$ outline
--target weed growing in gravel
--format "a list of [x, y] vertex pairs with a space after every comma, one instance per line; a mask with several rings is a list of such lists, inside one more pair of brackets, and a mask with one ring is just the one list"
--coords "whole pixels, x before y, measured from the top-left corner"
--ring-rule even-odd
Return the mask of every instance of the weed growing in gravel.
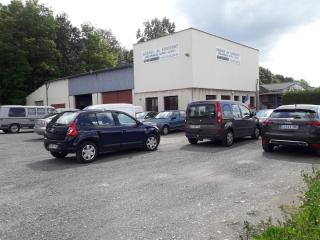
[[278, 220], [274, 223], [271, 218], [261, 222], [257, 225], [252, 225], [248, 222], [244, 223], [243, 233], [239, 236], [241, 240], [248, 240], [252, 239], [257, 240], [320, 240], [320, 170], [313, 169], [311, 174], [302, 173], [303, 178], [307, 188], [305, 193], [301, 198], [301, 205], [298, 207], [292, 206], [286, 207], [280, 207], [284, 217], [283, 221]]

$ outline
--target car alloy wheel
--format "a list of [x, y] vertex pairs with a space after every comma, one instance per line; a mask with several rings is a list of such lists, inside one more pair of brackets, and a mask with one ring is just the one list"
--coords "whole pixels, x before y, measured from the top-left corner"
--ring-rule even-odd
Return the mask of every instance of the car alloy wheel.
[[9, 128], [9, 132], [12, 133], [18, 133], [20, 129], [19, 125], [15, 124], [12, 124]]
[[155, 135], [152, 135], [148, 136], [148, 137], [146, 141], [146, 144], [145, 145], [146, 149], [152, 151], [157, 149], [159, 143], [158, 139]]
[[79, 162], [85, 163], [89, 163], [95, 160], [96, 157], [98, 153], [98, 150], [96, 146], [93, 142], [85, 142], [78, 148], [77, 153], [77, 158]]
[[83, 159], [85, 159], [87, 161], [91, 161], [94, 157], [96, 153], [96, 150], [94, 146], [89, 144], [85, 145], [82, 149], [82, 155]]
[[234, 140], [234, 136], [232, 131], [228, 130], [227, 131], [223, 141], [223, 145], [228, 147], [233, 145]]
[[259, 139], [260, 133], [260, 129], [257, 127], [255, 127], [254, 134], [252, 136], [253, 139]]

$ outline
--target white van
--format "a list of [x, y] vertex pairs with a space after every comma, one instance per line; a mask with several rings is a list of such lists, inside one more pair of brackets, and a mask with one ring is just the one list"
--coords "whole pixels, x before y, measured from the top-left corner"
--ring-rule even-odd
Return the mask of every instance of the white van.
[[83, 109], [86, 110], [112, 110], [121, 111], [126, 113], [134, 117], [136, 117], [136, 114], [142, 112], [143, 112], [143, 108], [140, 106], [135, 106], [132, 104], [121, 103], [117, 104], [102, 104], [89, 106]]
[[6, 133], [15, 133], [19, 132], [21, 128], [33, 128], [34, 126], [35, 119], [42, 118], [47, 115], [55, 113], [55, 108], [48, 106], [32, 106], [12, 105], [2, 105], [0, 108], [0, 129]]

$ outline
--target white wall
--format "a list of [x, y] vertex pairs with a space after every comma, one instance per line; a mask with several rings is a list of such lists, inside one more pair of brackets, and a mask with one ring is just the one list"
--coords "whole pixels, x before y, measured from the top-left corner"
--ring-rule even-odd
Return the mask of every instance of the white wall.
[[35, 105], [36, 100], [37, 101], [43, 101], [45, 105], [60, 104], [65, 104], [66, 108], [72, 107], [69, 104], [68, 80], [66, 79], [62, 79], [64, 80], [60, 80], [54, 81], [49, 83], [48, 94], [48, 104], [47, 104], [46, 93], [46, 88], [45, 84], [43, 85], [39, 88], [29, 95], [27, 96], [26, 100], [26, 104], [29, 105]]
[[206, 100], [206, 95], [216, 95], [218, 101], [221, 99], [221, 95], [229, 95], [232, 101], [234, 100], [234, 96], [239, 96], [239, 100], [242, 101], [242, 96], [249, 96], [256, 97], [254, 92], [250, 91], [241, 91], [221, 90], [193, 88], [191, 88], [187, 89], [171, 90], [165, 91], [161, 91], [142, 93], [135, 93], [134, 102], [135, 105], [141, 106], [146, 110], [146, 104], [145, 99], [149, 97], [158, 97], [158, 110], [163, 112], [164, 108], [164, 96], [178, 96], [178, 106], [179, 110], [185, 110], [190, 102], [195, 101], [201, 101]]
[[[190, 87], [192, 84], [192, 79], [191, 58], [184, 55], [187, 53], [191, 54], [192, 47], [191, 46], [191, 31], [183, 31], [178, 33], [143, 43], [134, 45], [134, 81], [135, 93], [153, 91], [157, 91], [173, 89], [178, 89]], [[168, 47], [177, 44], [178, 44], [178, 56], [146, 63], [143, 60], [143, 54], [145, 51]]]
[[[192, 30], [192, 49], [193, 83], [193, 87], [229, 90], [250, 91], [256, 91], [256, 83], [259, 76], [259, 51], [212, 35], [193, 29]], [[217, 59], [217, 52], [216, 48], [219, 48], [240, 54], [240, 64]]]
[[43, 101], [44, 105], [46, 105], [46, 90], [45, 85], [42, 85], [41, 87], [37, 89], [26, 97], [26, 105], [35, 105], [35, 102], [39, 101]]
[[[256, 81], [259, 76], [259, 52], [256, 50], [203, 32], [193, 29], [188, 29], [164, 37], [139, 44], [134, 45], [134, 69], [135, 93], [191, 88], [202, 88], [228, 90], [256, 91]], [[145, 63], [143, 61], [143, 53], [147, 51], [165, 47], [178, 43], [179, 56]], [[236, 52], [241, 54], [241, 60], [240, 64], [232, 63], [216, 59], [216, 47]]]

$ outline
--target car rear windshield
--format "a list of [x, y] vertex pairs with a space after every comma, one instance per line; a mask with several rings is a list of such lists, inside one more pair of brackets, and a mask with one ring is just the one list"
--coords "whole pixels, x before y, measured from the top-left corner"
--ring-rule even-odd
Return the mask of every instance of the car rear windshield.
[[64, 125], [68, 125], [69, 124], [75, 119], [78, 114], [77, 112], [66, 112], [60, 115], [55, 119], [53, 121], [54, 124]]
[[272, 112], [272, 110], [260, 110], [262, 111], [258, 111], [256, 114], [256, 117], [261, 118], [268, 118]]
[[283, 118], [300, 119], [313, 119], [317, 118], [317, 114], [315, 111], [306, 109], [278, 109], [280, 110], [276, 110], [271, 114], [271, 118]]
[[216, 106], [213, 104], [205, 104], [201, 105], [193, 105], [189, 106], [188, 113], [187, 113], [189, 118], [208, 118], [211, 116], [215, 115], [216, 111]]

